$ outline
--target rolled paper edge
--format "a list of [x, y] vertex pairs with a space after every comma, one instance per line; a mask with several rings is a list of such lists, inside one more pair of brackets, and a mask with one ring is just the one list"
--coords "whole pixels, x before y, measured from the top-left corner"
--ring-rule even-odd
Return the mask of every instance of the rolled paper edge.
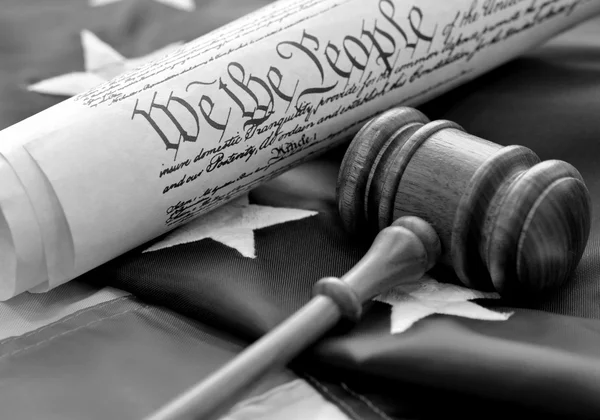
[[[64, 212], [51, 184], [39, 166], [27, 151], [25, 146], [39, 135], [38, 127], [45, 127], [51, 132], [61, 128], [59, 119], [63, 112], [61, 106], [53, 106], [5, 129], [0, 132], [0, 179], [4, 189], [10, 178], [17, 195], [28, 197], [23, 202], [23, 209], [27, 206], [27, 214], [20, 223], [24, 223], [30, 226], [37, 226], [37, 242], [41, 241], [42, 253], [42, 271], [37, 277], [27, 281], [24, 287], [17, 286], [17, 294], [33, 288], [40, 289], [40, 285], [49, 290], [71, 279], [68, 275], [73, 271], [74, 249], [70, 230]], [[12, 217], [7, 222], [7, 229], [19, 229], [15, 224], [19, 219]], [[0, 212], [3, 207], [2, 193], [0, 190]], [[0, 279], [4, 268], [0, 265]], [[21, 277], [17, 276], [15, 281], [19, 282]]]
[[1, 206], [0, 209], [0, 280], [0, 300], [5, 300], [15, 295], [16, 294], [15, 290], [16, 282], [17, 260], [14, 242], [10, 228], [4, 215]]
[[0, 177], [2, 184], [0, 191], [0, 211], [1, 217], [0, 242], [2, 246], [0, 260], [0, 300], [6, 300], [46, 281], [46, 266], [39, 226], [29, 198], [19, 178], [4, 156], [0, 153]]
[[27, 190], [30, 194], [30, 198], [39, 223], [44, 247], [47, 270], [47, 279], [51, 289], [72, 280], [75, 266], [75, 253], [72, 233], [63, 208], [49, 180], [38, 164], [24, 147], [23, 159], [28, 161], [28, 166], [32, 172], [32, 189]]
[[58, 286], [51, 286], [49, 281], [44, 281], [46, 282], [41, 283], [34, 287], [28, 290], [28, 292], [33, 293], [44, 293], [48, 292]]

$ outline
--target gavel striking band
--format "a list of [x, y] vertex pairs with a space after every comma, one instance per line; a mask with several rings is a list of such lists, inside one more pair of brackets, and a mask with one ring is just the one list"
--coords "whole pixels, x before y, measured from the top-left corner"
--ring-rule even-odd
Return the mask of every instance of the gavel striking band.
[[340, 214], [347, 230], [371, 235], [384, 228], [403, 215], [418, 216], [431, 223], [440, 237], [442, 248], [441, 262], [453, 268], [460, 280], [469, 287], [485, 290], [496, 290], [505, 296], [520, 297], [539, 294], [562, 284], [572, 273], [582, 255], [589, 235], [591, 203], [589, 193], [579, 172], [568, 163], [556, 160], [542, 162], [531, 150], [520, 146], [501, 146], [466, 133], [459, 125], [449, 121], [429, 121], [423, 114], [412, 108], [400, 107], [389, 110], [367, 123], [356, 136], [346, 152], [338, 178], [338, 202]]
[[356, 135], [344, 158], [338, 180], [338, 205], [344, 225], [349, 231], [373, 234], [380, 230], [367, 254], [342, 278], [323, 278], [316, 283], [312, 300], [222, 368], [150, 416], [147, 420], [214, 419], [255, 381], [272, 369], [282, 367], [336, 324], [341, 317], [358, 320], [365, 302], [396, 285], [417, 280], [438, 261], [453, 266], [460, 279], [470, 286], [486, 289], [494, 288], [503, 293], [533, 293], [560, 284], [571, 274], [581, 256], [588, 237], [590, 225], [590, 197], [580, 175], [572, 166], [560, 161], [541, 162], [529, 149], [517, 146], [503, 147], [467, 134], [457, 124], [447, 121], [430, 122], [418, 110], [403, 107], [393, 109], [372, 120]]

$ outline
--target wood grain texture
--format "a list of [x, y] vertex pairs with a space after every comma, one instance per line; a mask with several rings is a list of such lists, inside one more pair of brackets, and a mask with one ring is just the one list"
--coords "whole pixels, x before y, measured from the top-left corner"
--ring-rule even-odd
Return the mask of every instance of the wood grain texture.
[[[354, 168], [353, 182], [340, 177], [341, 187], [347, 192], [338, 202], [343, 218], [353, 218], [362, 210], [358, 221], [343, 221], [348, 230], [383, 229], [399, 217], [415, 215], [431, 224], [439, 235], [442, 253], [440, 262], [453, 268], [459, 279], [470, 287], [486, 290], [497, 290], [505, 296], [513, 298], [531, 297], [557, 287], [569, 278], [580, 259], [589, 235], [591, 212], [589, 193], [579, 173], [570, 164], [560, 161], [541, 162], [534, 152], [521, 146], [504, 147], [464, 132], [460, 126], [450, 121], [410, 122], [405, 118], [400, 126], [394, 123], [388, 131], [380, 125], [389, 123], [392, 113], [368, 130], [363, 130], [357, 134], [342, 164]], [[340, 173], [349, 174], [348, 168], [342, 168]]]
[[435, 121], [421, 128], [401, 151], [402, 155], [397, 164], [405, 169], [394, 199], [393, 219], [408, 215], [417, 215], [432, 224], [440, 237], [443, 252], [442, 261], [449, 264], [452, 223], [457, 206], [466, 184], [484, 157], [487, 149], [483, 147], [466, 147], [469, 139], [457, 124], [447, 121]]
[[[591, 220], [590, 199], [588, 190], [571, 183], [574, 188], [569, 195], [561, 188], [550, 188], [554, 182], [563, 179], [572, 179], [580, 181], [584, 186], [582, 177], [574, 167], [565, 162], [554, 160], [539, 163], [525, 171], [512, 182], [498, 206], [491, 234], [485, 238], [490, 243], [486, 246], [488, 265], [494, 287], [501, 293], [515, 297], [531, 291], [543, 292], [562, 284], [571, 273], [567, 268], [558, 270], [555, 254], [567, 251], [568, 257], [563, 260], [572, 270], [581, 258], [589, 232]], [[531, 247], [519, 247], [519, 242], [522, 235], [527, 235], [523, 227], [531, 228], [532, 224], [537, 227], [537, 231], [545, 233], [533, 236], [536, 240], [536, 246], [545, 249], [544, 254], [534, 253], [518, 254]], [[540, 267], [555, 267], [553, 272], [543, 269], [534, 274], [527, 270], [528, 276], [521, 280], [517, 268], [517, 260], [529, 259], [528, 265]], [[550, 240], [556, 237], [553, 228], [568, 232], [562, 241]], [[533, 219], [552, 216], [551, 220], [541, 221]], [[572, 217], [561, 219], [556, 215], [566, 216], [573, 213]], [[573, 232], [588, 232], [584, 235], [578, 235]], [[553, 211], [545, 208], [549, 205], [554, 207]], [[546, 226], [546, 230], [540, 230], [542, 226]]]
[[574, 269], [580, 258], [589, 234], [589, 224], [582, 218], [580, 209], [589, 209], [590, 203], [587, 198], [585, 185], [579, 179], [568, 177], [553, 182], [539, 197], [528, 214], [519, 237], [517, 253], [517, 277], [521, 289], [528, 294], [535, 294], [548, 288], [548, 282], [553, 287], [560, 286]]
[[382, 230], [376, 237], [369, 250], [361, 260], [347, 273], [342, 278], [352, 289], [361, 302], [365, 302], [399, 284], [418, 280], [431, 266], [431, 261], [436, 261], [440, 255], [439, 239], [433, 227], [421, 219], [413, 216], [407, 222], [401, 219], [396, 223]]
[[519, 146], [508, 146], [496, 150], [479, 166], [470, 179], [460, 200], [453, 222], [451, 244], [451, 254], [452, 265], [457, 275], [467, 286], [484, 290], [495, 290], [486, 264], [488, 251], [486, 247], [491, 243], [482, 239], [491, 235], [497, 213], [498, 201], [501, 200], [512, 181], [524, 171], [539, 162], [539, 158], [529, 149]]
[[365, 192], [365, 216], [369, 225], [369, 229], [376, 232], [390, 225], [393, 221], [393, 207], [392, 205], [402, 174], [400, 166], [396, 164], [397, 160], [397, 156], [402, 146], [423, 124], [421, 123], [412, 123], [404, 126], [395, 132], [391, 137], [386, 148], [382, 149], [378, 155], [371, 169], [367, 183], [367, 188]]
[[365, 193], [367, 182], [373, 161], [378, 155], [381, 148], [393, 133], [406, 124], [418, 122], [425, 123], [430, 122], [422, 113], [414, 109], [406, 107], [398, 107], [389, 110], [371, 120], [359, 131], [349, 146], [344, 157], [338, 177], [337, 187], [338, 207], [341, 219], [346, 229], [353, 232], [363, 232], [368, 228], [364, 214], [364, 207]]

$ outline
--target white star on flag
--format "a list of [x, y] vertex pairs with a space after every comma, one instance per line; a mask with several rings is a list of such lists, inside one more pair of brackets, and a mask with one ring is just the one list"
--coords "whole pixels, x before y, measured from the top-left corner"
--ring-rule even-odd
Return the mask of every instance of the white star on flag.
[[43, 80], [28, 86], [28, 90], [39, 93], [52, 95], [71, 96], [84, 92], [120, 74], [166, 54], [183, 43], [170, 44], [150, 54], [137, 58], [127, 59], [109, 45], [102, 41], [93, 33], [84, 29], [81, 33], [81, 40], [83, 51], [85, 72], [72, 72]]
[[254, 237], [254, 230], [287, 222], [303, 219], [317, 214], [318, 212], [298, 209], [280, 208], [249, 204], [248, 196], [245, 195], [212, 211], [174, 230], [161, 240], [142, 252], [150, 252], [187, 243], [198, 241], [206, 238], [210, 238], [236, 250], [246, 258], [256, 258], [256, 253]]
[[[191, 12], [195, 10], [196, 6], [194, 0], [153, 0], [160, 3], [171, 6], [178, 9]], [[90, 6], [95, 7], [102, 6], [107, 4], [114, 3], [118, 2], [123, 0], [90, 0], [89, 2]]]
[[391, 333], [396, 334], [404, 332], [419, 320], [433, 314], [443, 314], [481, 320], [496, 321], [505, 321], [514, 313], [503, 313], [490, 310], [469, 301], [475, 299], [497, 299], [501, 297], [496, 293], [486, 293], [447, 283], [441, 283], [426, 275], [418, 282], [398, 286], [374, 299], [392, 305], [391, 324]]

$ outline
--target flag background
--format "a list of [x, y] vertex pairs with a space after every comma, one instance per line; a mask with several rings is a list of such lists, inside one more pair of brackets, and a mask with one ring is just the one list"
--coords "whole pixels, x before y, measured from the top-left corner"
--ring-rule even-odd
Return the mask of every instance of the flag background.
[[[336, 213], [335, 182], [344, 147], [298, 168], [249, 193], [250, 204], [318, 211], [317, 215], [255, 230], [256, 259], [251, 259], [211, 238], [146, 253], [142, 246], [42, 298], [29, 295], [28, 301], [4, 303], [5, 311], [26, 307], [29, 314], [60, 306], [68, 291], [89, 298], [107, 285], [128, 293], [55, 318], [44, 325], [34, 323], [0, 342], [0, 405], [7, 418], [138, 418], [151, 412], [236, 354], [249, 341], [265, 333], [309, 299], [312, 284], [322, 276], [340, 276], [362, 257], [369, 245], [345, 233]], [[429, 316], [398, 337], [389, 334], [389, 307], [377, 302], [355, 329], [344, 335], [333, 332], [293, 365], [293, 371], [277, 372], [252, 390], [255, 395], [301, 376], [351, 418], [434, 418], [442, 408], [447, 415], [499, 417], [529, 414], [593, 418], [600, 409], [600, 312], [598, 283], [600, 248], [599, 215], [595, 210], [589, 244], [574, 277], [559, 293], [517, 309], [505, 302], [485, 301], [481, 304], [516, 312], [508, 321], [495, 323], [444, 316]], [[600, 118], [600, 46], [598, 42], [600, 20], [593, 20], [500, 68], [419, 108], [431, 118], [455, 120], [470, 133], [503, 144], [520, 144], [531, 148], [543, 159], [564, 159], [580, 170], [591, 192], [594, 210], [600, 205]], [[152, 0], [124, 0], [93, 8], [84, 0], [4, 0], [0, 14], [0, 129], [65, 99], [28, 91], [26, 86], [51, 77], [85, 69], [79, 32], [88, 29], [126, 58], [146, 55], [173, 42], [191, 40], [269, 1], [196, 1], [196, 10], [189, 12]], [[454, 281], [442, 274], [439, 281]]]

